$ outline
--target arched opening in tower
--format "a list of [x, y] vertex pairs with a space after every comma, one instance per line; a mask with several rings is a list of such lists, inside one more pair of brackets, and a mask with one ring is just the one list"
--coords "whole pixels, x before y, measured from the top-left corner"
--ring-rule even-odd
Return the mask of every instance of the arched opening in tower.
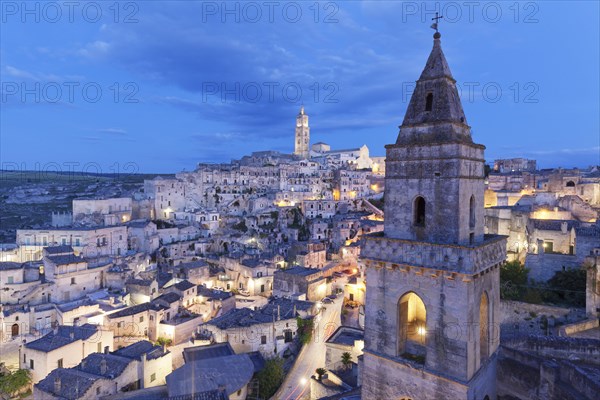
[[426, 203], [423, 197], [420, 196], [415, 199], [414, 204], [414, 226], [421, 227], [425, 227], [425, 221]]
[[474, 228], [475, 226], [475, 199], [473, 194], [470, 199], [469, 212], [469, 226], [470, 228]]
[[489, 303], [488, 296], [486, 292], [484, 292], [481, 297], [480, 304], [480, 322], [479, 326], [480, 334], [480, 365], [489, 357], [489, 328], [490, 324], [489, 317], [490, 319], [489, 310]]
[[433, 98], [433, 94], [432, 93], [428, 93], [426, 99], [426, 104], [425, 111], [432, 111]]
[[426, 341], [427, 328], [426, 321], [426, 308], [424, 303], [420, 297], [413, 292], [408, 292], [401, 297], [398, 302], [399, 354], [407, 352], [412, 353], [421, 353], [417, 349], [409, 345], [412, 343], [420, 345], [425, 345]]

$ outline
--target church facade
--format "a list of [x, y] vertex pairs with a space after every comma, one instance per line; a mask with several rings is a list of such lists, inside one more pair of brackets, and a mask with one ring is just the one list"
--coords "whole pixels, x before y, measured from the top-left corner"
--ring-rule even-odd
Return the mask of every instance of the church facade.
[[499, 344], [499, 269], [505, 259], [506, 239], [502, 236], [484, 235], [484, 146], [473, 142], [453, 78], [441, 47], [440, 34], [435, 32], [433, 48], [416, 86], [395, 144], [387, 145], [386, 172], [385, 229], [383, 235], [366, 237], [360, 254], [366, 267], [365, 346], [361, 369], [362, 400], [391, 399], [396, 400], [451, 399], [487, 400], [496, 398], [497, 351]]

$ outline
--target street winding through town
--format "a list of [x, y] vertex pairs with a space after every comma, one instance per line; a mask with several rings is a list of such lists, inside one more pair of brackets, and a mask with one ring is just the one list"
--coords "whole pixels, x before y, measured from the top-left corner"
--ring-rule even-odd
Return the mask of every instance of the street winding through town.
[[315, 322], [312, 340], [302, 348], [292, 368], [287, 375], [283, 383], [278, 391], [270, 400], [299, 400], [308, 398], [310, 391], [310, 378], [314, 374], [316, 369], [325, 366], [325, 357], [326, 351], [325, 342], [335, 331], [341, 325], [341, 312], [343, 301], [342, 295], [333, 301], [333, 303], [324, 305], [321, 311], [315, 318]]

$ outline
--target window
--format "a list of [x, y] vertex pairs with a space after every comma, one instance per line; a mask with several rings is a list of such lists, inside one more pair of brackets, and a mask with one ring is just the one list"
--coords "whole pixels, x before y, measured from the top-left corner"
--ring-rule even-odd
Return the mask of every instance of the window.
[[426, 203], [424, 198], [420, 196], [419, 196], [415, 199], [414, 204], [414, 226], [423, 227], [425, 226], [425, 219]]
[[75, 277], [72, 277], [71, 280], [71, 285], [75, 285], [76, 284]]
[[23, 357], [23, 363], [26, 363], [26, 355], [24, 352]]
[[470, 228], [474, 228], [475, 226], [475, 199], [473, 194], [470, 199], [469, 210], [469, 226]]
[[34, 360], [32, 359], [30, 359], [30, 369], [33, 370], [34, 370]]
[[80, 239], [78, 238], [75, 239], [75, 244], [76, 246], [80, 246]]
[[100, 389], [102, 388], [98, 387], [96, 389], [96, 395], [100, 395]]
[[566, 183], [566, 187], [575, 187], [575, 182], [573, 181], [569, 181]]
[[140, 323], [144, 322], [144, 317], [142, 316], [139, 317], [139, 321]]
[[10, 284], [14, 283], [14, 277], [10, 276], [8, 276], [7, 281], [8, 284]]
[[63, 360], [62, 358], [58, 360], [57, 364], [58, 368], [63, 368]]
[[264, 345], [266, 344], [267, 340], [267, 339], [266, 335], [262, 335], [261, 338], [261, 344]]
[[156, 379], [156, 373], [152, 373], [154, 374], [151, 374], [150, 379], [151, 382], [154, 382]]
[[66, 245], [66, 238], [62, 238], [61, 241], [62, 245]]
[[154, 321], [154, 316], [152, 315], [150, 315], [149, 318], [150, 321]]
[[97, 351], [98, 353], [102, 353], [102, 343], [100, 342], [98, 343], [97, 344]]
[[426, 104], [425, 111], [432, 111], [433, 98], [433, 94], [432, 93], [428, 93], [426, 99]]

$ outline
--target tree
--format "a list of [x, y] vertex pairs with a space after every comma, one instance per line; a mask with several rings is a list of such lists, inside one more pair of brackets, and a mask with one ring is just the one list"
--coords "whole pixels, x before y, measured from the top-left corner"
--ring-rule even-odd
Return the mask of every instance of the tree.
[[575, 307], [585, 307], [586, 287], [586, 269], [568, 269], [563, 271], [557, 271], [554, 275], [548, 282], [549, 290], [544, 291], [544, 300], [549, 302], [562, 304]]
[[306, 344], [309, 343], [312, 337], [313, 325], [313, 319], [302, 319], [301, 317], [297, 317], [298, 335], [302, 344]]
[[524, 292], [524, 287], [527, 283], [529, 269], [525, 268], [519, 261], [510, 261], [501, 266], [500, 273], [500, 284], [501, 288], [500, 293], [502, 299], [515, 300], [519, 300]]
[[31, 386], [31, 376], [29, 370], [20, 369], [19, 370], [12, 372], [0, 377], [0, 397], [3, 398], [6, 393], [9, 397], [14, 396], [27, 387]]
[[314, 371], [316, 372], [318, 381], [321, 381], [324, 374], [327, 372], [326, 369], [322, 368], [318, 368]]
[[341, 361], [344, 366], [345, 369], [349, 369], [349, 368], [352, 363], [352, 355], [348, 352], [344, 352], [341, 357]]
[[283, 359], [276, 357], [266, 360], [265, 366], [261, 371], [257, 373], [257, 378], [259, 385], [259, 395], [261, 399], [270, 399], [275, 393], [283, 381], [284, 377]]
[[158, 337], [157, 340], [157, 344], [161, 345], [162, 346], [170, 346], [172, 343], [172, 339], [163, 337]]

